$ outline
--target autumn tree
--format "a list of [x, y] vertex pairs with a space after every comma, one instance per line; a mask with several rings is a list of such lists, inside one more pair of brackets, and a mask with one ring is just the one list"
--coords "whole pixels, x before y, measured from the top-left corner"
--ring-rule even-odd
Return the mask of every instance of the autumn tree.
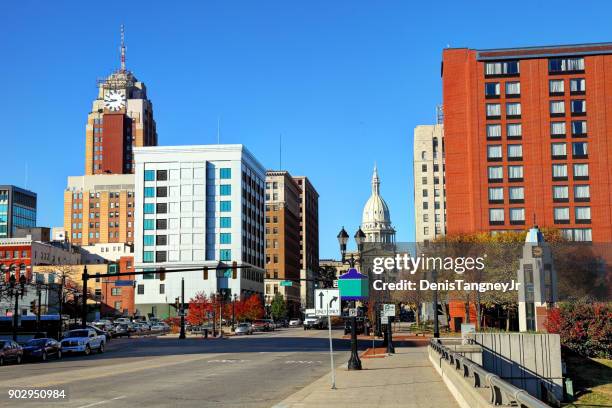
[[208, 313], [213, 311], [213, 304], [206, 295], [202, 292], [198, 292], [194, 297], [190, 299], [189, 304], [188, 314], [186, 318], [187, 322], [192, 325], [202, 325], [208, 321]]

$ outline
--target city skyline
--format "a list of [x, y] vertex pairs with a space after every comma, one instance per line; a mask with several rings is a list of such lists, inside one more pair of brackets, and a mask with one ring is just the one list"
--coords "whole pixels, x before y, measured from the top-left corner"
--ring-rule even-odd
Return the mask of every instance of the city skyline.
[[[486, 21], [488, 9], [446, 5], [443, 11], [434, 12], [421, 5], [400, 6], [399, 2], [385, 9], [372, 10], [366, 3], [311, 4], [302, 7], [276, 6], [259, 7], [245, 3], [240, 8], [215, 4], [163, 10], [143, 7], [137, 15], [108, 15], [94, 32], [87, 16], [101, 13], [92, 7], [72, 8], [68, 2], [58, 7], [41, 3], [3, 4], [2, 35], [8, 39], [0, 48], [13, 61], [0, 67], [1, 76], [20, 80], [8, 81], [0, 109], [9, 120], [0, 124], [6, 151], [26, 152], [25, 157], [14, 159], [3, 168], [3, 182], [32, 190], [39, 196], [38, 225], [62, 226], [62, 197], [67, 176], [81, 174], [83, 168], [84, 130], [87, 109], [96, 93], [95, 82], [119, 67], [119, 25], [126, 24], [127, 67], [146, 83], [156, 114], [160, 146], [216, 143], [218, 118], [222, 143], [242, 143], [250, 147], [266, 168], [309, 176], [320, 195], [320, 258], [339, 257], [335, 235], [343, 224], [351, 233], [359, 226], [362, 208], [370, 193], [370, 177], [373, 164], [377, 163], [383, 183], [381, 189], [391, 210], [398, 241], [414, 240], [412, 169], [412, 133], [415, 125], [435, 123], [435, 106], [441, 103], [441, 81], [438, 75], [442, 49], [448, 45], [488, 48], [604, 41], [609, 33], [602, 31], [606, 6], [576, 10], [577, 18], [586, 18], [593, 23], [578, 32], [547, 30], [555, 24], [545, 17], [549, 9], [535, 4], [518, 31], [512, 24], [482, 36], [483, 26], [469, 23]], [[440, 19], [443, 24], [433, 33], [428, 22], [417, 15]], [[161, 32], [156, 24], [142, 23], [166, 18], [169, 27]], [[282, 166], [279, 165], [279, 140], [282, 133]], [[305, 146], [302, 140], [314, 140]], [[340, 220], [334, 214], [345, 214]]]

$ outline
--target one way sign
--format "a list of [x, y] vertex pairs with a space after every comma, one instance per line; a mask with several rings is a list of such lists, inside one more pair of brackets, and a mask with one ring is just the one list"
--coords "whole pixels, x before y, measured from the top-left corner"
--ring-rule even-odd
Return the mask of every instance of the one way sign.
[[340, 296], [339, 289], [316, 289], [315, 292], [315, 315], [320, 316], [340, 316]]

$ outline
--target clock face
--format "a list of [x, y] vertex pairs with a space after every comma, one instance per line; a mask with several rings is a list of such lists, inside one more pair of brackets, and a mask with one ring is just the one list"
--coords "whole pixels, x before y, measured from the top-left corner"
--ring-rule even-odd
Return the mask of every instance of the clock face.
[[121, 89], [116, 90], [112, 89], [110, 90], [106, 90], [104, 96], [104, 106], [110, 111], [117, 112], [125, 107], [125, 90]]

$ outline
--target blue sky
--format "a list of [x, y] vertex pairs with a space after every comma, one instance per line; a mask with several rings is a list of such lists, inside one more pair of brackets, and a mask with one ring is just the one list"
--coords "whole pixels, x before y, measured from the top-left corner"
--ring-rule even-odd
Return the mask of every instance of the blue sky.
[[388, 201], [399, 242], [414, 239], [412, 168], [412, 133], [415, 125], [435, 122], [435, 106], [441, 102], [440, 60], [443, 47], [489, 48], [610, 41], [610, 6], [604, 2], [532, 1], [505, 3], [470, 1], [253, 1], [143, 2], [103, 3], [57, 1], [53, 2], [20, 0], [0, 2], [0, 76], [3, 85], [0, 100], [0, 138], [3, 164], [0, 170], [0, 184], [25, 185], [26, 165], [28, 169], [27, 187], [39, 194], [38, 225], [54, 226], [63, 224], [63, 193], [67, 176], [83, 174], [85, 121], [96, 93], [96, 79], [119, 67], [119, 25], [126, 24], [127, 66], [146, 84], [152, 101], [161, 145], [215, 143], [218, 116], [221, 120], [221, 140], [225, 143], [244, 143], [267, 168], [279, 168], [279, 135], [283, 134], [283, 169], [309, 177], [319, 192], [321, 257], [338, 257], [336, 235], [343, 224], [352, 235], [360, 223], [362, 208], [370, 194], [370, 179], [374, 161], [378, 164], [383, 197]]

